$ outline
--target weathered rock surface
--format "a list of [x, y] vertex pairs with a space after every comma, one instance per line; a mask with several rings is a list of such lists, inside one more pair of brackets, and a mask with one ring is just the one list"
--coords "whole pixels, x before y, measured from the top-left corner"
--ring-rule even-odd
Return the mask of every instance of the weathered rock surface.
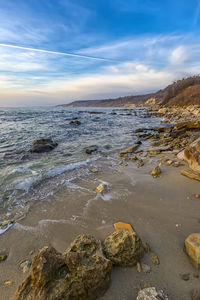
[[177, 124], [174, 128], [174, 130], [187, 129], [185, 130], [200, 129], [200, 122], [198, 121], [187, 121], [185, 122], [181, 122]]
[[155, 287], [149, 287], [151, 288], [146, 288], [139, 291], [138, 295], [136, 300], [168, 300], [168, 298], [164, 293], [162, 290], [157, 291]]
[[195, 171], [200, 172], [200, 138], [199, 138], [190, 145], [187, 146], [184, 151], [181, 151], [177, 156], [178, 159], [186, 161], [191, 169]]
[[197, 269], [200, 270], [200, 233], [194, 233], [190, 235], [189, 235], [185, 241], [185, 245], [186, 251], [192, 262]]
[[112, 265], [111, 261], [105, 258], [102, 251], [101, 242], [89, 235], [79, 235], [74, 241], [69, 248], [63, 255], [51, 247], [42, 249], [33, 259], [29, 273], [11, 300], [34, 300], [38, 299], [43, 300], [89, 300], [96, 299], [104, 294], [110, 282], [110, 277]]
[[142, 242], [138, 235], [134, 232], [131, 232], [127, 230], [122, 229], [115, 232], [110, 235], [105, 239], [104, 244], [103, 250], [106, 257], [111, 260], [113, 264], [120, 266], [133, 266], [137, 264], [143, 256], [144, 254], [144, 250]]
[[181, 175], [188, 177], [188, 178], [193, 179], [200, 181], [200, 173], [195, 172], [190, 170], [182, 170], [181, 173]]
[[34, 153], [38, 153], [47, 152], [53, 150], [58, 144], [52, 141], [52, 139], [48, 138], [47, 139], [43, 139], [35, 140], [33, 143], [33, 145], [31, 149], [29, 149], [29, 152]]

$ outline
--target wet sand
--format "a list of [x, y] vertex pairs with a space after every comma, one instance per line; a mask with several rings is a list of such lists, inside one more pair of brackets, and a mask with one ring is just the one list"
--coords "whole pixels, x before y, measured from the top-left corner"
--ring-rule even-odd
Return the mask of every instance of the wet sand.
[[[8, 259], [0, 264], [0, 300], [8, 300], [25, 277], [19, 266], [21, 261], [32, 258], [42, 247], [51, 245], [61, 252], [65, 251], [74, 238], [80, 233], [89, 233], [102, 240], [110, 233], [114, 231], [113, 224], [118, 221], [128, 222], [133, 226], [144, 242], [148, 242], [153, 250], [158, 256], [161, 264], [157, 266], [151, 264], [148, 254], [141, 261], [151, 266], [151, 273], [147, 274], [137, 272], [135, 267], [131, 268], [113, 267], [111, 285], [102, 300], [127, 300], [136, 299], [137, 287], [149, 284], [165, 291], [171, 300], [191, 300], [192, 289], [200, 286], [200, 279], [192, 277], [196, 271], [183, 249], [185, 239], [190, 233], [199, 232], [200, 226], [200, 200], [195, 198], [193, 194], [200, 193], [199, 182], [180, 175], [180, 171], [183, 167], [175, 168], [171, 166], [161, 166], [162, 174], [160, 178], [154, 179], [150, 174], [155, 164], [145, 163], [144, 167], [138, 169], [135, 163], [129, 161], [128, 166], [120, 167], [89, 175], [88, 179], [73, 181], [81, 188], [75, 189], [64, 188], [48, 201], [38, 202], [33, 205], [26, 217], [0, 237], [0, 250], [8, 254]], [[95, 188], [102, 180], [108, 182], [111, 190], [103, 197], [96, 195]], [[180, 278], [180, 274], [190, 273], [190, 281], [184, 281]], [[12, 281], [13, 285], [7, 286], [3, 285], [6, 280]], [[34, 250], [34, 255], [29, 255], [30, 250]]]

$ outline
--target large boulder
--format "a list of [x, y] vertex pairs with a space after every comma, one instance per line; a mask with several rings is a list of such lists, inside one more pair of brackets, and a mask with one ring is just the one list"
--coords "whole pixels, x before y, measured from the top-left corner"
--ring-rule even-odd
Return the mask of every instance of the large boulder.
[[101, 242], [89, 235], [81, 235], [76, 238], [67, 251], [63, 255], [51, 247], [42, 249], [35, 257], [33, 260], [29, 273], [11, 300], [33, 300], [37, 299], [44, 300], [91, 300], [96, 299], [104, 294], [110, 282], [112, 263], [104, 257], [102, 250]]
[[34, 153], [38, 153], [47, 152], [53, 150], [58, 144], [52, 141], [52, 139], [48, 138], [44, 139], [35, 140], [31, 149], [29, 149], [29, 152]]
[[148, 287], [150, 288], [145, 288], [139, 291], [138, 295], [136, 300], [160, 300], [158, 299], [163, 300], [168, 300], [168, 298], [164, 293], [162, 290], [157, 291], [155, 287]]
[[130, 232], [130, 231], [125, 229], [121, 229], [116, 231], [110, 235], [105, 239], [104, 244], [103, 250], [105, 255], [108, 259], [112, 261], [113, 264], [120, 266], [132, 266], [136, 265], [138, 261], [142, 258], [144, 254], [144, 250], [142, 242], [138, 235], [134, 232]]
[[191, 169], [195, 171], [200, 172], [200, 138], [199, 138], [196, 140], [191, 144], [186, 147], [185, 150], [181, 151], [177, 156], [178, 159], [186, 161]]
[[189, 235], [185, 241], [185, 245], [186, 251], [192, 262], [197, 269], [200, 270], [200, 233], [194, 233], [190, 235]]

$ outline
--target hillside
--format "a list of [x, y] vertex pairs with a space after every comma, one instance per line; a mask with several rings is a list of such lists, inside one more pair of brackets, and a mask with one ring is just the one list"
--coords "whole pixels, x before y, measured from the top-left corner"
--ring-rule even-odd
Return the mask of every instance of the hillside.
[[121, 97], [113, 99], [91, 100], [85, 100], [75, 101], [68, 104], [58, 105], [65, 107], [119, 107], [130, 106], [137, 105], [135, 106], [144, 105], [150, 99], [154, 99], [155, 104], [166, 107], [171, 106], [180, 106], [180, 107], [192, 105], [200, 105], [200, 76], [191, 76], [193, 77], [184, 78], [175, 82], [168, 86], [164, 89], [157, 92], [143, 95], [129, 96]]

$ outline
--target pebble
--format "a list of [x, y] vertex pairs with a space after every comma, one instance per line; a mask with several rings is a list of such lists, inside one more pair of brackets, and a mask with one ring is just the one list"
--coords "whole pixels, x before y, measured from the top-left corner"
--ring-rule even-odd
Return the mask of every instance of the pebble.
[[91, 170], [92, 173], [97, 173], [98, 171], [98, 169], [96, 168], [94, 168], [92, 169]]
[[12, 285], [13, 282], [11, 281], [5, 281], [4, 284], [8, 286]]
[[31, 261], [27, 260], [24, 261], [20, 263], [20, 268], [22, 269], [23, 273], [29, 272], [27, 271], [29, 270], [31, 265]]
[[0, 262], [2, 262], [6, 260], [7, 259], [7, 255], [5, 254], [1, 254], [0, 257]]
[[181, 279], [185, 281], [188, 281], [190, 278], [190, 274], [188, 273], [184, 274], [180, 274]]
[[159, 265], [160, 263], [159, 259], [157, 255], [155, 253], [151, 252], [151, 262], [156, 265]]
[[196, 194], [195, 197], [196, 199], [200, 199], [200, 194]]
[[150, 273], [151, 271], [151, 270], [150, 266], [146, 264], [142, 264], [142, 271], [145, 273]]

